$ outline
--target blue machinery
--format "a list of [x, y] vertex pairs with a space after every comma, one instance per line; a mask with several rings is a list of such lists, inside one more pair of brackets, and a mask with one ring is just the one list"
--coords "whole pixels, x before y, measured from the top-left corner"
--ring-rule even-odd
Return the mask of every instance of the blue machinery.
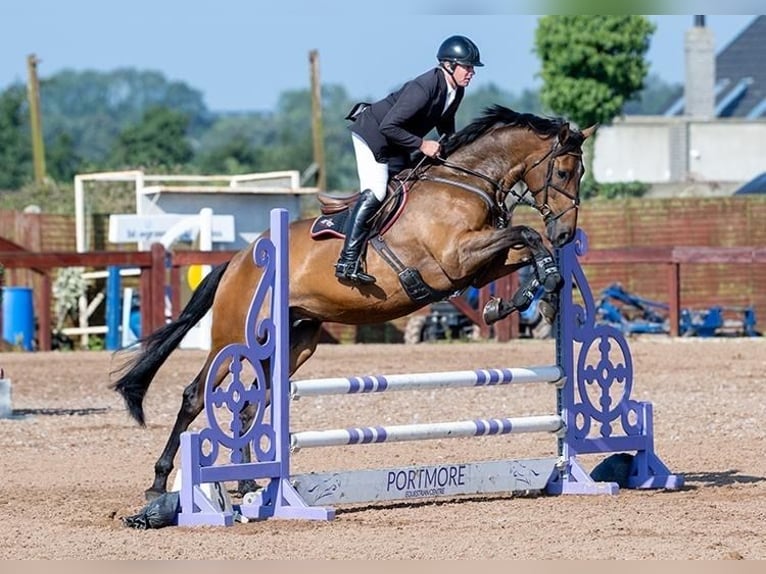
[[[668, 304], [643, 298], [628, 292], [618, 283], [613, 283], [601, 291], [601, 296], [596, 309], [598, 322], [611, 325], [626, 334], [658, 333], [665, 334], [669, 333]], [[685, 309], [680, 310], [679, 335], [684, 336], [715, 337], [713, 336], [735, 335], [752, 337], [761, 335], [756, 329], [756, 317], [753, 307], [733, 307], [713, 306], [706, 310], [696, 311]]]

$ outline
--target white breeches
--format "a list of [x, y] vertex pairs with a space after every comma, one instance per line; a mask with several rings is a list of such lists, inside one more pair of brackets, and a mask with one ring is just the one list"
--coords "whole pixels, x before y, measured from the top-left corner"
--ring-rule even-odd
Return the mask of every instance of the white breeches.
[[355, 133], [352, 132], [352, 140], [356, 158], [357, 169], [360, 186], [360, 191], [370, 189], [379, 201], [383, 201], [386, 195], [388, 179], [388, 164], [377, 162], [372, 152], [365, 141]]

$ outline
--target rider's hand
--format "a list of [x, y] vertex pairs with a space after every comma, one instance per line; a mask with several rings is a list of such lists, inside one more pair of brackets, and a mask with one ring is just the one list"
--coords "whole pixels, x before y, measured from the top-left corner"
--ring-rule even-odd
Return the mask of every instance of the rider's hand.
[[424, 139], [421, 144], [419, 150], [425, 155], [429, 157], [435, 157], [439, 154], [441, 147], [440, 143], [436, 141]]

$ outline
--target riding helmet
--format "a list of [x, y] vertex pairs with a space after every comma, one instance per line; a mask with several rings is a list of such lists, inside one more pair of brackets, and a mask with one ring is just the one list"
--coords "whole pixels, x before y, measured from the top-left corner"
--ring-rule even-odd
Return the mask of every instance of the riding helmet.
[[446, 39], [439, 48], [437, 54], [437, 60], [453, 62], [462, 65], [479, 67], [484, 65], [480, 60], [480, 55], [479, 50], [475, 43], [465, 36], [459, 35], [455, 35]]

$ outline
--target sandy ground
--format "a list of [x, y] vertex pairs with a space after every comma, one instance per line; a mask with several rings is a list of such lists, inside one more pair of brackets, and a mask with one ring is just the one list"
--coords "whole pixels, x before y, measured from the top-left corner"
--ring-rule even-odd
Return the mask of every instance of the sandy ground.
[[[108, 388], [112, 356], [105, 352], [0, 354], [0, 365], [12, 381], [13, 409], [20, 418], [0, 420], [0, 446], [3, 461], [0, 482], [0, 559], [259, 559], [266, 558], [311, 559], [449, 558], [456, 559], [766, 559], [766, 462], [764, 458], [766, 402], [766, 339], [671, 339], [661, 336], [631, 341], [636, 374], [634, 398], [654, 402], [657, 452], [671, 469], [685, 477], [686, 487], [676, 492], [622, 490], [617, 496], [502, 497], [339, 507], [333, 522], [263, 521], [225, 527], [167, 528], [143, 531], [126, 528], [120, 519], [145, 507], [143, 492], [151, 483], [154, 464], [179, 407], [181, 390], [203, 362], [203, 351], [177, 351], [163, 367], [146, 397], [147, 427], [142, 430], [129, 419], [117, 394]], [[552, 392], [535, 385], [471, 390], [422, 391], [347, 398], [323, 397], [298, 401], [293, 412], [294, 429], [452, 420], [489, 416], [548, 414], [555, 408]], [[508, 343], [449, 343], [425, 345], [323, 345], [298, 375], [305, 377], [551, 364], [553, 353], [552, 341], [519, 340]], [[546, 456], [555, 455], [555, 441], [550, 435], [513, 435], [502, 437], [303, 450], [294, 457], [295, 472]], [[589, 469], [604, 457], [581, 460]]]

